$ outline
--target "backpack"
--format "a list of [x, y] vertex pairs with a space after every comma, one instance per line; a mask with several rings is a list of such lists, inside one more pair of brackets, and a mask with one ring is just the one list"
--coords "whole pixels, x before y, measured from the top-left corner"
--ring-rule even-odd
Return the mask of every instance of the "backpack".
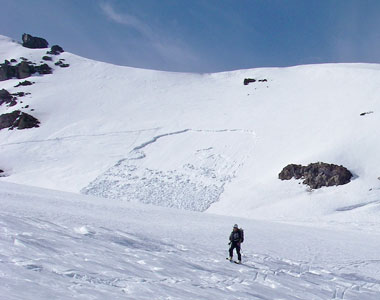
[[241, 227], [239, 230], [240, 234], [241, 243], [245, 242], [244, 241], [244, 231]]

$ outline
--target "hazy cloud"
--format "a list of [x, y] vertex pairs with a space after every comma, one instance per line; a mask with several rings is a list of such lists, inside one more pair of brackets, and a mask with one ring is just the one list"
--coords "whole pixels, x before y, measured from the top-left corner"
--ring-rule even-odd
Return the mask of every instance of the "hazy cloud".
[[138, 18], [132, 15], [124, 13], [122, 14], [115, 11], [111, 4], [107, 3], [102, 3], [100, 6], [104, 14], [111, 20], [117, 23], [128, 26], [132, 28], [137, 31], [144, 36], [149, 39], [153, 39], [154, 35], [152, 31], [149, 26], [144, 23]]
[[[158, 31], [157, 26], [154, 31], [151, 26], [137, 17], [130, 14], [117, 12], [111, 4], [106, 2], [100, 4], [100, 7], [107, 18], [116, 23], [129, 27], [139, 33], [142, 37], [148, 41], [148, 43], [159, 56], [166, 61], [170, 61], [180, 63], [186, 63], [191, 64], [197, 61], [197, 56], [191, 51], [189, 49], [187, 45], [177, 38], [169, 36], [167, 32], [163, 33]], [[142, 43], [146, 43], [146, 41], [139, 41]]]

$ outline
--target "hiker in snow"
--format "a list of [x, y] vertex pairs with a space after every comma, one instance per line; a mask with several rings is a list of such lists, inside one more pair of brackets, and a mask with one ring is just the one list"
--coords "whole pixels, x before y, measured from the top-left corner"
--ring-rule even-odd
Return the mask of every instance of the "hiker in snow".
[[235, 248], [238, 256], [238, 260], [237, 263], [241, 263], [241, 255], [240, 251], [241, 247], [241, 244], [244, 240], [244, 233], [242, 229], [239, 229], [237, 224], [236, 223], [233, 227], [233, 230], [230, 235], [229, 240], [230, 240], [229, 245], [230, 245], [229, 252], [229, 260], [232, 261], [233, 255], [233, 251]]

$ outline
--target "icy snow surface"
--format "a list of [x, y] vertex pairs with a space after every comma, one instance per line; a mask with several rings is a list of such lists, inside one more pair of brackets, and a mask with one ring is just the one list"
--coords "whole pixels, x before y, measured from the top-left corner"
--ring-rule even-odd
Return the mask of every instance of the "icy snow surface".
[[[290, 225], [177, 210], [116, 200], [111, 202], [102, 199], [5, 183], [0, 183], [0, 289], [1, 299], [219, 299], [258, 299], [315, 300], [337, 299], [378, 300], [380, 293], [379, 232], [352, 231]], [[228, 238], [231, 226], [235, 221], [245, 228], [246, 240], [243, 244], [243, 265], [236, 265], [226, 261]]]

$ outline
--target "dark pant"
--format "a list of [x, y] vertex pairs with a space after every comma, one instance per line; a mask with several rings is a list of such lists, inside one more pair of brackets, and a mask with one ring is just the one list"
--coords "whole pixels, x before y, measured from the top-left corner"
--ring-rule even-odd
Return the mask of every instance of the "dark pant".
[[233, 242], [232, 241], [231, 246], [229, 249], [229, 253], [230, 257], [233, 257], [233, 251], [236, 247], [236, 251], [238, 256], [238, 260], [241, 260], [240, 245], [240, 243], [238, 242]]

